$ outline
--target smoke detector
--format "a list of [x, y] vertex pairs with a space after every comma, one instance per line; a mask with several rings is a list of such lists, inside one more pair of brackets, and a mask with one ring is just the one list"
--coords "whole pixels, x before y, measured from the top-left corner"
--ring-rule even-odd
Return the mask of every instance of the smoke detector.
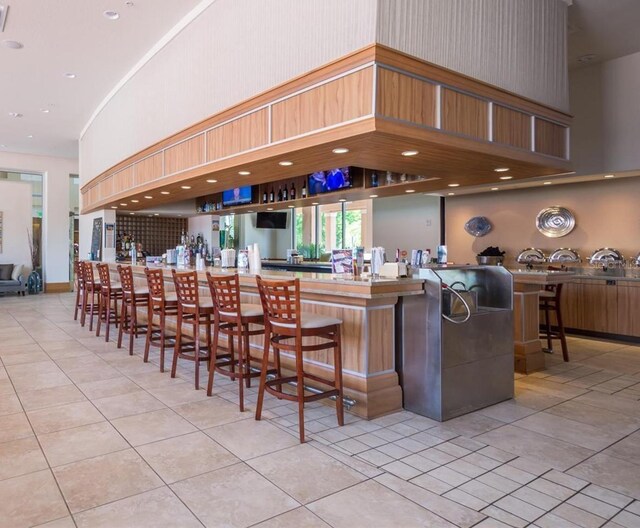
[[0, 5], [0, 32], [4, 32], [5, 22], [6, 24], [7, 15], [9, 7], [8, 5]]

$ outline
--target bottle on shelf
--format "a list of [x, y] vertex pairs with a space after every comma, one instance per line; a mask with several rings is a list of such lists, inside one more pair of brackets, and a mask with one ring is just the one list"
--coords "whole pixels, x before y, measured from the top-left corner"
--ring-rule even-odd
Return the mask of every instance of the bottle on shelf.
[[377, 173], [374, 170], [371, 175], [371, 187], [374, 188], [379, 186], [379, 182]]
[[272, 186], [271, 189], [269, 196], [269, 202], [273, 203], [275, 200], [274, 190]]
[[287, 201], [288, 199], [288, 191], [287, 186], [285, 183], [282, 197], [283, 195], [283, 201]]
[[283, 195], [281, 186], [279, 186], [279, 188], [277, 196], [277, 201], [280, 202], [283, 200]]
[[296, 198], [296, 193], [295, 184], [296, 183], [292, 182], [291, 187], [289, 194], [290, 201], [291, 200], [295, 200]]
[[307, 197], [307, 195], [306, 180], [303, 184], [303, 186], [301, 192], [301, 196], [303, 199]]
[[265, 187], [262, 198], [262, 203], [267, 203], [268, 201], [268, 199], [266, 187]]

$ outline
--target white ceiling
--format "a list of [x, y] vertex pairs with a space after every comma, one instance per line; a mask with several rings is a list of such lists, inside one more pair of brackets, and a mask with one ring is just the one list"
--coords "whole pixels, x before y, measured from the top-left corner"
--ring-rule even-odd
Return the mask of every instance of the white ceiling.
[[[0, 0], [0, 4], [10, 6], [4, 32], [0, 32], [0, 146], [0, 150], [76, 158], [78, 154], [77, 141], [83, 128], [100, 102], [143, 56], [174, 26], [198, 4], [200, 0], [134, 0], [130, 7], [122, 0]], [[15, 51], [1, 44], [3, 40], [15, 40], [24, 44], [24, 48]], [[118, 12], [121, 18], [112, 22], [102, 14], [109, 9]], [[9, 112], [23, 113], [23, 118], [11, 118]], [[67, 72], [76, 73], [76, 79], [64, 78]], [[50, 113], [43, 113], [41, 109], [49, 109]]]
[[[575, 68], [620, 57], [640, 51], [640, 0], [572, 0], [569, 10], [568, 60], [570, 68]], [[579, 62], [578, 58], [586, 55], [595, 55], [592, 61], [586, 64]]]

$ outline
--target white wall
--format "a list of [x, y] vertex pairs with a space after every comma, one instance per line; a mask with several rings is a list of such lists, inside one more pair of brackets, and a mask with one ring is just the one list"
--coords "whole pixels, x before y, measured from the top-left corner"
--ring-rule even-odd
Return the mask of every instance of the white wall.
[[3, 214], [3, 230], [2, 252], [0, 252], [0, 263], [4, 264], [25, 265], [23, 275], [26, 277], [31, 269], [31, 260], [28, 242], [27, 231], [32, 235], [32, 206], [31, 185], [28, 183], [8, 181], [1, 181], [0, 186], [0, 210]]
[[[100, 210], [87, 214], [79, 215], [79, 258], [83, 260], [87, 258], [91, 248], [93, 225], [94, 218], [102, 218], [103, 223], [102, 234], [102, 241], [101, 245], [103, 254], [101, 260], [104, 262], [115, 262], [116, 249], [112, 248], [108, 249], [104, 248], [105, 223], [116, 223], [116, 214], [115, 210]], [[116, 230], [117, 233], [117, 225]]]
[[0, 152], [0, 168], [4, 170], [10, 170], [18, 172], [34, 172], [43, 174], [43, 245], [42, 258], [44, 279], [44, 283], [60, 283], [69, 281], [69, 253], [70, 249], [69, 230], [69, 174], [78, 174], [78, 161], [72, 159], [4, 152]]
[[83, 184], [127, 157], [176, 132], [258, 93], [377, 41], [554, 106], [567, 108], [566, 49], [566, 4], [559, 0], [317, 0], [216, 0], [142, 67], [106, 104], [80, 138], [81, 179]]
[[197, 235], [201, 233], [208, 244], [209, 248], [215, 247], [219, 247], [219, 231], [212, 231], [212, 222], [215, 220], [219, 222], [220, 221], [220, 217], [216, 215], [201, 215], [188, 218], [188, 230], [189, 234]]
[[421, 194], [419, 195], [379, 198], [372, 201], [373, 207], [373, 245], [385, 247], [388, 258], [394, 255], [395, 249], [406, 250], [410, 256], [411, 249], [430, 249], [433, 256], [440, 242], [440, 197]]

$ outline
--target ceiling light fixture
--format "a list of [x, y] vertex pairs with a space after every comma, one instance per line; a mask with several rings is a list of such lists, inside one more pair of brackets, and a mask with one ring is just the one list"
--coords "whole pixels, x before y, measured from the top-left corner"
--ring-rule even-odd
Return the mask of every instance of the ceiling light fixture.
[[346, 202], [346, 199], [340, 198], [342, 199], [337, 200], [340, 202]]
[[164, 195], [168, 195], [171, 193], [168, 191], [161, 191], [160, 194]]
[[41, 112], [46, 114], [50, 113], [50, 110], [45, 108], [40, 110], [42, 111]]
[[280, 161], [279, 164], [281, 166], [289, 166], [293, 165], [293, 162], [289, 161]]
[[344, 154], [349, 152], [349, 150], [348, 148], [340, 147], [339, 148], [335, 148], [331, 151], [335, 154]]
[[408, 189], [404, 191], [407, 193], [413, 193], [416, 191], [412, 189]]
[[319, 205], [319, 202], [312, 202], [312, 205]]
[[288, 205], [288, 208], [292, 209], [296, 207], [293, 205]]
[[7, 114], [11, 117], [15, 118], [19, 118], [23, 117], [23, 114], [15, 112], [10, 112]]
[[510, 176], [502, 176], [501, 175], [500, 180], [510, 180], [514, 177]]
[[451, 196], [455, 195], [455, 193], [451, 192], [449, 192], [448, 195]]
[[32, 134], [28, 134], [30, 135], [27, 135], [28, 140], [29, 139], [33, 139], [33, 135]]
[[3, 40], [2, 42], [5, 47], [16, 50], [21, 49], [25, 46], [20, 42], [12, 40]]
[[376, 198], [379, 196], [376, 194], [372, 194], [371, 196], [370, 194], [370, 198]]
[[457, 183], [452, 183], [447, 185], [449, 186], [447, 187], [458, 187], [461, 185]]
[[494, 169], [494, 172], [506, 172], [510, 170], [508, 167], [499, 167]]
[[154, 213], [154, 216], [159, 216], [159, 213]]
[[154, 197], [150, 195], [145, 195], [144, 198], [147, 199], [151, 199]]
[[250, 171], [242, 170], [244, 171], [239, 171], [238, 174], [242, 176], [246, 176], [251, 175], [251, 173]]
[[136, 199], [132, 199], [131, 202], [134, 203], [139, 203], [139, 200]]
[[0, 144], [0, 148], [6, 148], [6, 145], [4, 144]]
[[131, 215], [132, 215], [136, 214], [133, 212], [128, 213]]
[[267, 208], [267, 211], [273, 211], [273, 208]]
[[119, 207], [115, 206], [111, 206], [112, 209], [116, 209]]
[[187, 190], [191, 189], [191, 186], [190, 186], [185, 185], [181, 186], [181, 189]]
[[120, 203], [121, 206], [127, 206], [127, 203]]
[[493, 187], [492, 186], [491, 191], [497, 191], [500, 189], [497, 187]]
[[603, 177], [606, 179], [610, 179], [615, 177], [615, 175], [613, 174], [608, 174]]
[[69, 79], [75, 79], [77, 74], [68, 72], [64, 74], [65, 77]]
[[551, 181], [547, 181], [542, 184], [544, 185], [551, 185], [552, 183]]
[[116, 20], [120, 18], [120, 16], [118, 12], [111, 10], [107, 10], [106, 12], [105, 10], [103, 14], [107, 19], [112, 20]]
[[416, 150], [409, 150], [401, 152], [401, 155], [407, 157], [416, 156], [419, 152]]
[[215, 179], [207, 179], [206, 181], [207, 183], [211, 183], [212, 184], [217, 183], [217, 180]]

